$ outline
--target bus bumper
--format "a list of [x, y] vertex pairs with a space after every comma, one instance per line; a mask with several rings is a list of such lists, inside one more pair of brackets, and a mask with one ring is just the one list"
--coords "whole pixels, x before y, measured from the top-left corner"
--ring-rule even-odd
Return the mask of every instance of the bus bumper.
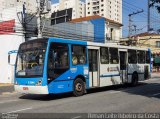
[[30, 94], [49, 94], [48, 90], [48, 86], [31, 86], [19, 85], [15, 85], [14, 87], [16, 92]]

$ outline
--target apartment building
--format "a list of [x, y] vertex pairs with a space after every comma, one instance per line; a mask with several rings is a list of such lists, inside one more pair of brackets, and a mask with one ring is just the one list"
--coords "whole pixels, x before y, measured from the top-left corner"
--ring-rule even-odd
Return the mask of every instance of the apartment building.
[[72, 19], [84, 17], [85, 15], [85, 3], [80, 0], [59, 0], [59, 3], [53, 4], [52, 7], [52, 11], [51, 9], [52, 13], [55, 12], [67, 9], [72, 8], [73, 12], [72, 10]]
[[1, 8], [0, 6], [0, 12], [4, 9], [13, 8], [11, 7], [21, 6], [25, 3], [26, 8], [26, 12], [29, 13], [33, 13], [37, 11], [37, 1], [35, 0], [0, 0], [0, 4]]
[[122, 23], [122, 0], [86, 0], [86, 16], [99, 15], [106, 18], [113, 20], [117, 22]]

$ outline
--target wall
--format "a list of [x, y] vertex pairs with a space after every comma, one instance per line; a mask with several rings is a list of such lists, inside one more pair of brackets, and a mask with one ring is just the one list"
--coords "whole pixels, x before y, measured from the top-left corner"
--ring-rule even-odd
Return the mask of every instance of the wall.
[[[0, 83], [13, 83], [14, 73], [14, 67], [8, 64], [8, 52], [12, 50], [18, 50], [20, 43], [24, 42], [24, 38], [22, 30], [22, 26], [19, 22], [18, 18], [17, 17], [17, 12], [18, 12], [22, 11], [22, 7], [17, 7], [13, 8], [5, 9], [2, 11], [2, 16], [0, 20], [1, 22], [4, 21], [15, 20], [15, 24], [14, 31], [13, 33], [9, 33], [8, 35], [8, 33], [1, 35], [0, 36]], [[13, 61], [12, 59], [12, 62], [15, 62], [15, 60]]]
[[[9, 34], [11, 35], [0, 35], [0, 55], [1, 53], [0, 58], [0, 83], [13, 83], [14, 66], [9, 65], [8, 62], [8, 52], [12, 50], [18, 50], [19, 44], [23, 42], [24, 40], [23, 36], [19, 36], [12, 34], [13, 35]], [[16, 61], [11, 61], [14, 62]]]

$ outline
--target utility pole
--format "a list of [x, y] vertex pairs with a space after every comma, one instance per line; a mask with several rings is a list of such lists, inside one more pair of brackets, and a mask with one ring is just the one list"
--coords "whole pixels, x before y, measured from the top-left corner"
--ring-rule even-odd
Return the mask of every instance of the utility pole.
[[150, 0], [148, 0], [148, 33], [150, 30]]
[[136, 35], [137, 27], [136, 25], [133, 25], [135, 33]]
[[131, 17], [134, 15], [144, 12], [143, 8], [141, 11], [134, 12], [128, 15], [129, 17], [129, 35], [128, 35], [130, 39], [132, 32], [132, 21]]
[[[51, 0], [37, 0], [38, 2], [38, 11], [37, 15], [38, 13], [37, 23], [38, 27], [37, 25], [38, 29], [38, 38], [42, 38], [42, 15], [49, 13], [49, 12], [51, 9]], [[45, 8], [47, 11], [48, 12], [44, 12]], [[45, 7], [46, 5], [46, 9]]]
[[38, 30], [38, 38], [42, 38], [42, 33], [41, 28], [42, 30], [41, 25], [42, 27], [41, 22], [41, 17], [43, 10], [44, 6], [43, 3], [42, 5], [43, 1], [46, 1], [44, 0], [38, 0], [38, 14], [37, 12], [38, 16], [37, 20]]
[[23, 30], [25, 39], [26, 42], [26, 37], [27, 39], [26, 34], [26, 9], [25, 4], [27, 3], [24, 2], [23, 6], [22, 19]]

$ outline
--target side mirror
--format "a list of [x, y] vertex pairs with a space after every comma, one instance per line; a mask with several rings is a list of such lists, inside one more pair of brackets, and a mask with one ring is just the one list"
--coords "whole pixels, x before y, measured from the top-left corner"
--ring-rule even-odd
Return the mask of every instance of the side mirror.
[[14, 66], [16, 61], [17, 51], [18, 50], [12, 50], [14, 51], [9, 51], [8, 54], [8, 64]]

